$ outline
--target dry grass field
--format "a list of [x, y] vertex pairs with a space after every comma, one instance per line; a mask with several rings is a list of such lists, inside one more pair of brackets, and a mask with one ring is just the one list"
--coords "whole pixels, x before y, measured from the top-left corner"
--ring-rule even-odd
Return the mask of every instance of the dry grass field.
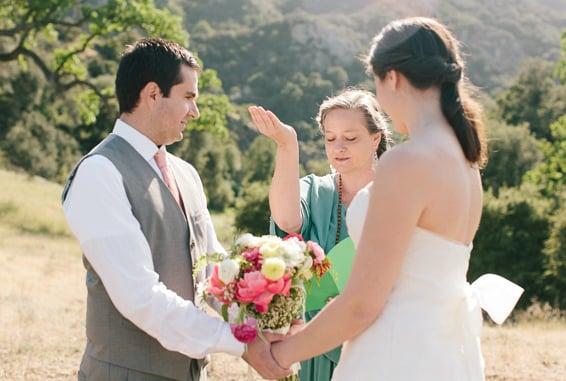
[[[84, 274], [77, 245], [68, 232], [58, 204], [60, 187], [42, 180], [0, 170], [0, 287], [0, 380], [75, 380], [84, 342], [83, 330], [85, 301]], [[485, 324], [483, 343], [486, 364], [487, 379], [493, 381], [566, 380], [566, 322], [556, 317], [556, 312], [545, 310], [533, 310], [532, 314], [520, 318], [518, 323], [495, 327]], [[214, 355], [209, 379], [213, 381], [244, 380], [248, 368], [241, 360], [225, 355]], [[215, 216], [215, 222], [224, 240], [231, 238], [230, 217]]]

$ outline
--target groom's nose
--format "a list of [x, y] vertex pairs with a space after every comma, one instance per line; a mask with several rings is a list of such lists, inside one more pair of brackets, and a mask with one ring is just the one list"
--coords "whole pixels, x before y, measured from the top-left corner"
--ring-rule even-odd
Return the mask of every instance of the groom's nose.
[[198, 119], [200, 115], [200, 113], [197, 105], [195, 104], [197, 103], [192, 103], [194, 104], [190, 105], [188, 112], [189, 117], [192, 119]]

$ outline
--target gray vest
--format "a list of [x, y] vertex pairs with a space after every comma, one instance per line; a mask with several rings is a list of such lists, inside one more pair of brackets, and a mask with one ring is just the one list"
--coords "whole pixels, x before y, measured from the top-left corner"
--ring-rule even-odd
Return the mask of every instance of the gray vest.
[[[206, 246], [205, 223], [203, 217], [206, 212], [206, 201], [197, 185], [200, 181], [195, 172], [182, 168], [188, 164], [174, 157], [172, 168], [184, 205], [187, 218], [163, 182], [147, 162], [132, 146], [119, 136], [112, 134], [80, 161], [71, 173], [63, 192], [63, 201], [72, 183], [78, 167], [85, 158], [94, 155], [102, 155], [111, 161], [122, 175], [124, 187], [134, 215], [138, 221], [151, 249], [155, 271], [159, 274], [159, 278], [168, 288], [187, 300], [193, 300], [194, 294], [192, 275], [192, 264], [204, 251]], [[84, 255], [83, 261], [86, 268], [87, 302], [86, 325], [87, 345], [84, 358], [90, 357], [119, 366], [175, 380], [198, 380], [198, 367], [193, 363], [197, 361], [179, 353], [166, 350], [158, 341], [144, 332], [120, 314], [111, 301], [102, 282]]]

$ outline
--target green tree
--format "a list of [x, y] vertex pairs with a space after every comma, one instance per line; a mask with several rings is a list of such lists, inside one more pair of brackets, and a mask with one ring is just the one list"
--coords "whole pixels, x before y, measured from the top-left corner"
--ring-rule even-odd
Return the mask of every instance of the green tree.
[[275, 168], [275, 153], [276, 149], [275, 144], [270, 140], [262, 136], [258, 136], [252, 143], [249, 148], [244, 157], [243, 166], [243, 180], [245, 183], [260, 182], [270, 182]]
[[188, 133], [186, 139], [171, 147], [172, 152], [186, 160], [194, 166], [201, 177], [207, 198], [209, 208], [216, 211], [222, 211], [227, 207], [233, 206], [236, 194], [240, 185], [239, 181], [241, 169], [241, 154], [234, 140], [230, 137], [221, 137], [208, 131], [201, 131], [193, 130]]
[[491, 121], [489, 131], [488, 143], [489, 153], [489, 160], [487, 165], [483, 172], [482, 178], [485, 189], [491, 188], [496, 196], [500, 187], [516, 187], [521, 184], [524, 174], [531, 169], [542, 160], [542, 153], [539, 147], [540, 143], [530, 132], [526, 124], [518, 126], [510, 126], [502, 122]]
[[468, 278], [473, 280], [485, 273], [497, 273], [524, 287], [525, 293], [520, 302], [521, 307], [528, 305], [534, 296], [543, 301], [546, 293], [544, 284], [545, 258], [543, 251], [545, 243], [549, 235], [550, 223], [548, 217], [551, 207], [548, 200], [541, 198], [535, 188], [531, 186], [524, 186], [520, 188], [501, 189], [497, 198], [490, 191], [485, 194], [482, 220], [474, 242], [474, 247], [471, 257]]
[[566, 30], [562, 33], [561, 40], [561, 58], [557, 66], [556, 73], [562, 84], [566, 84]]
[[555, 75], [555, 63], [539, 60], [532, 60], [524, 64], [515, 82], [498, 96], [497, 101], [501, 114], [501, 118], [510, 125], [518, 125], [526, 122], [537, 138], [552, 139], [549, 127], [560, 116], [566, 114], [566, 86], [559, 84]]
[[556, 199], [561, 192], [566, 188], [566, 114], [550, 126], [551, 136], [551, 142], [543, 142], [542, 147], [544, 157], [543, 161], [525, 175], [525, 180], [540, 187], [545, 196]]
[[168, 10], [157, 8], [152, 0], [110, 0], [97, 5], [77, 0], [44, 0], [17, 1], [3, 0], [0, 4], [0, 34], [2, 38], [0, 62], [8, 62], [23, 59], [26, 64], [32, 64], [39, 68], [46, 80], [60, 93], [76, 86], [85, 86], [103, 99], [109, 96], [108, 89], [102, 88], [90, 80], [88, 74], [88, 65], [93, 55], [93, 47], [97, 44], [104, 44], [116, 39], [123, 31], [135, 28], [150, 35], [157, 35], [185, 43], [188, 36], [182, 29], [180, 16], [171, 14]]
[[189, 123], [189, 130], [200, 131], [207, 131], [221, 139], [228, 139], [227, 120], [228, 116], [234, 112], [234, 108], [229, 99], [224, 93], [222, 87], [222, 83], [214, 70], [208, 69], [203, 71], [199, 78], [199, 89], [200, 95], [198, 100], [198, 104], [200, 112], [200, 117], [196, 120]]
[[562, 193], [562, 199], [561, 206], [556, 212], [551, 220], [552, 224], [549, 237], [545, 244], [544, 253], [546, 257], [546, 267], [544, 276], [546, 287], [545, 289], [548, 294], [548, 300], [554, 305], [563, 309], [566, 308], [566, 193]]
[[235, 225], [236, 229], [242, 232], [248, 232], [255, 235], [261, 235], [268, 234], [269, 230], [270, 213], [268, 197], [269, 189], [269, 184], [262, 182], [254, 182], [245, 184], [243, 194], [236, 204]]
[[[182, 26], [182, 14], [173, 14], [168, 8], [169, 1], [159, 1], [160, 7], [151, 0], [113, 0], [102, 2], [71, 0], [0, 1], [0, 62], [4, 70], [0, 74], [0, 147], [9, 152], [8, 158], [31, 173], [59, 180], [80, 155], [86, 153], [109, 133], [116, 117], [117, 104], [114, 95], [114, 79], [120, 52], [126, 45], [145, 35], [162, 37], [186, 44], [188, 37]], [[202, 95], [199, 100], [201, 118], [189, 124], [189, 130], [208, 131], [223, 139], [228, 138], [227, 118], [232, 112], [232, 105], [222, 89], [222, 84], [214, 71], [209, 69], [202, 71], [199, 83]], [[210, 189], [223, 189], [223, 197], [214, 197], [222, 204], [233, 202], [233, 185], [229, 177], [227, 184], [217, 181]], [[34, 131], [23, 131], [33, 126], [20, 123], [30, 113], [37, 119], [42, 115], [43, 125]], [[36, 142], [46, 157], [58, 157], [57, 161], [50, 160], [50, 165], [37, 161], [36, 150], [32, 149]], [[67, 146], [46, 143], [54, 137], [64, 138], [70, 141]], [[34, 139], [27, 143], [15, 141], [23, 138]], [[210, 162], [223, 161], [214, 156], [210, 156]], [[226, 180], [225, 171], [221, 169], [219, 177]], [[61, 170], [45, 169], [57, 165]], [[19, 157], [12, 155], [17, 149]], [[20, 149], [26, 145], [31, 149]]]
[[62, 182], [71, 170], [75, 159], [79, 154], [79, 146], [74, 138], [62, 131], [50, 127], [44, 115], [37, 111], [33, 111], [28, 113], [11, 128], [4, 141], [3, 149], [10, 159], [11, 164], [27, 169], [32, 174], [41, 176], [45, 178], [54, 179]]
[[157, 8], [152, 0], [89, 2], [74, 0], [53, 0], [11, 1], [1, 0], [0, 5], [0, 100], [0, 147], [9, 153], [8, 159], [31, 173], [62, 181], [65, 173], [81, 154], [93, 147], [111, 129], [117, 106], [113, 97], [113, 79], [120, 48], [141, 35], [158, 35], [185, 43], [188, 35], [182, 29], [181, 18], [166, 10]]

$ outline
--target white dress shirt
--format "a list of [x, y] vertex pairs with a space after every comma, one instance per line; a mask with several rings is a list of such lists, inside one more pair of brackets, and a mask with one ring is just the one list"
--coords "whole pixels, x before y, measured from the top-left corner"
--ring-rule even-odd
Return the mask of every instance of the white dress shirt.
[[[168, 350], [180, 352], [192, 358], [204, 358], [208, 353], [222, 352], [241, 357], [245, 346], [233, 337], [229, 325], [219, 318], [210, 316], [196, 307], [193, 302], [183, 299], [160, 282], [159, 275], [155, 272], [149, 245], [131, 209], [122, 181], [122, 176], [110, 160], [100, 155], [94, 155], [84, 160], [78, 170], [63, 206], [64, 213], [72, 231], [78, 240], [85, 256], [101, 279], [110, 298], [120, 313], [158, 341]], [[159, 149], [149, 138], [119, 119], [115, 123], [113, 133], [125, 139], [150, 165], [158, 175], [162, 177], [153, 156]], [[207, 213], [207, 252], [225, 252], [218, 240], [210, 217]]]

